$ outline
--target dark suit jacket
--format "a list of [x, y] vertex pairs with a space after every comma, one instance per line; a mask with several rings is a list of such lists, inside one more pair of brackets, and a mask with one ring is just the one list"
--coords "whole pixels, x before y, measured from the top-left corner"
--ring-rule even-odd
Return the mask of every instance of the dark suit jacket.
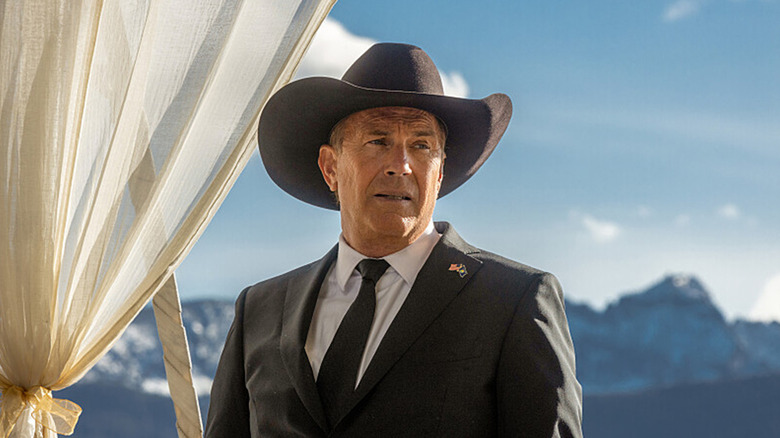
[[[405, 436], [480, 437], [581, 437], [581, 388], [575, 377], [575, 358], [559, 284], [554, 276], [469, 246], [446, 222], [435, 225], [444, 234], [421, 270], [407, 298], [380, 345], [356, 391], [351, 408], [330, 433], [304, 346], [320, 286], [337, 253], [334, 247], [323, 259], [244, 290], [237, 300], [235, 319], [229, 333], [212, 388], [206, 438], [279, 437], [386, 437]], [[452, 264], [464, 264], [465, 276], [450, 270]]]

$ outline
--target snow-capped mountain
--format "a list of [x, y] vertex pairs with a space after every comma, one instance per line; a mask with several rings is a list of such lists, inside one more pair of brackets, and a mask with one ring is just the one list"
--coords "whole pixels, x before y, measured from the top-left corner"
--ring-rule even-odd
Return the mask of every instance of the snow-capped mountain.
[[738, 340], [743, 347], [749, 352], [755, 366], [761, 370], [780, 370], [780, 323], [776, 322], [767, 323], [763, 322], [737, 321], [734, 325], [734, 330]]
[[[762, 342], [752, 340], [754, 333], [744, 329], [738, 336], [737, 325], [728, 323], [710, 298], [709, 294], [699, 280], [691, 276], [678, 275], [666, 277], [643, 292], [625, 295], [601, 312], [597, 312], [585, 305], [569, 303], [567, 310], [577, 355], [578, 377], [588, 393], [624, 392], [691, 382], [710, 381], [757, 374], [764, 371], [780, 370], [780, 361], [772, 368], [767, 361], [758, 360], [755, 349]], [[780, 348], [774, 352], [780, 360]]]
[[[139, 388], [144, 392], [154, 394], [168, 394], [167, 381], [165, 377], [162, 348], [157, 335], [156, 325], [152, 308], [148, 307], [143, 310], [113, 347], [81, 381], [87, 383], [116, 384], [130, 389]], [[233, 318], [233, 302], [209, 300], [203, 301], [184, 302], [182, 306], [182, 317], [186, 330], [193, 367], [193, 378], [199, 396], [208, 395], [225, 338]]]
[[[642, 292], [626, 294], [599, 313], [587, 305], [567, 302], [567, 313], [576, 351], [578, 377], [586, 393], [597, 394], [628, 392], [651, 388], [667, 387], [683, 383], [714, 381], [776, 372], [780, 372], [780, 323], [769, 324], [743, 321], [727, 322], [700, 281], [692, 276], [677, 275], [667, 277]], [[143, 310], [114, 347], [84, 378], [87, 383], [114, 384], [152, 394], [166, 394], [167, 390], [161, 349], [157, 336], [152, 308]], [[213, 301], [184, 302], [183, 312], [193, 363], [194, 376], [199, 395], [207, 395], [214, 375], [223, 343], [233, 317], [233, 302]]]

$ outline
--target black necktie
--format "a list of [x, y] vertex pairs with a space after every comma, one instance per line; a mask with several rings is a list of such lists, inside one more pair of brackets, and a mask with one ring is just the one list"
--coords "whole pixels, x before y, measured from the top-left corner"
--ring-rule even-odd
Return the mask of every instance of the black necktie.
[[363, 278], [357, 297], [348, 310], [341, 323], [326, 353], [320, 368], [317, 380], [317, 387], [331, 427], [335, 426], [335, 422], [339, 419], [345, 404], [354, 391], [359, 367], [373, 320], [376, 302], [375, 289], [376, 283], [386, 270], [389, 265], [384, 259], [365, 259], [358, 264], [357, 269]]

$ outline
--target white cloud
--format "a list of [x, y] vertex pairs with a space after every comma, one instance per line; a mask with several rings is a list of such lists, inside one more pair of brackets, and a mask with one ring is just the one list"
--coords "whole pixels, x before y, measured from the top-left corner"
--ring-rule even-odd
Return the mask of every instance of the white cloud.
[[603, 221], [586, 214], [581, 217], [581, 222], [593, 240], [599, 243], [606, 243], [615, 240], [623, 232], [620, 226], [613, 222]]
[[704, 2], [701, 0], [678, 0], [665, 8], [663, 18], [664, 22], [674, 22], [686, 18], [695, 14], [699, 11]]
[[[698, 13], [708, 0], [677, 0], [673, 3], [668, 5], [664, 10], [663, 17], [663, 21], [668, 22], [673, 22], [688, 18]], [[749, 0], [729, 0], [733, 3], [741, 3], [746, 2]], [[763, 2], [772, 2], [776, 0], [759, 0]]]
[[170, 396], [170, 393], [167, 381], [166, 379], [156, 378], [149, 378], [142, 381], [141, 388], [143, 392], [150, 394], [166, 396]]
[[[301, 63], [295, 76], [296, 79], [312, 76], [325, 76], [340, 78], [354, 61], [377, 41], [370, 38], [354, 35], [340, 23], [327, 17], [320, 27]], [[469, 87], [463, 75], [458, 72], [446, 72], [440, 71], [445, 94], [461, 97], [468, 97]]]
[[778, 274], [768, 280], [763, 289], [762, 293], [757, 300], [750, 313], [750, 318], [759, 321], [780, 321], [780, 274]]
[[642, 218], [646, 218], [653, 215], [653, 209], [648, 206], [644, 205], [640, 205], [639, 207], [638, 205], [636, 212], [637, 216], [641, 217]]
[[464, 77], [459, 72], [445, 73], [441, 73], [443, 89], [445, 94], [458, 97], [468, 97], [469, 91], [469, 87]]
[[351, 33], [340, 23], [327, 17], [320, 27], [313, 40], [299, 67], [296, 78], [312, 76], [327, 76], [339, 78], [358, 57], [376, 42], [370, 38], [358, 36]]
[[689, 215], [685, 214], [681, 214], [676, 217], [674, 222], [677, 227], [683, 227], [687, 226], [690, 222], [691, 219]]
[[[170, 396], [168, 381], [163, 378], [147, 378], [141, 384], [141, 388], [143, 392], [150, 394], [165, 396]], [[201, 375], [195, 374], [193, 377], [193, 383], [195, 387], [196, 393], [199, 397], [209, 395], [210, 393], [213, 382], [211, 378]]]
[[[777, 146], [777, 140], [780, 136], [780, 127], [775, 118], [761, 116], [748, 118], [736, 113], [722, 113], [691, 111], [685, 108], [668, 108], [652, 107], [636, 108], [600, 107], [592, 105], [570, 105], [565, 108], [557, 107], [543, 115], [555, 119], [558, 124], [563, 123], [581, 125], [585, 124], [610, 129], [633, 131], [635, 136], [663, 136], [675, 140], [667, 143], [677, 148], [677, 143], [684, 141], [683, 146], [693, 151], [711, 152], [711, 146], [706, 143], [714, 143], [727, 149], [759, 155], [767, 159], [776, 160], [780, 159], [780, 150]], [[575, 130], [568, 130], [570, 137], [553, 137], [557, 141], [564, 141], [568, 144], [577, 145], [581, 143], [580, 133]]]
[[193, 377], [193, 381], [196, 391], [196, 393], [199, 397], [209, 395], [211, 391], [213, 380], [209, 377], [202, 375], [195, 374]]
[[736, 205], [732, 204], [725, 204], [718, 209], [718, 215], [722, 218], [729, 220], [735, 220], [739, 219], [742, 215], [741, 211]]

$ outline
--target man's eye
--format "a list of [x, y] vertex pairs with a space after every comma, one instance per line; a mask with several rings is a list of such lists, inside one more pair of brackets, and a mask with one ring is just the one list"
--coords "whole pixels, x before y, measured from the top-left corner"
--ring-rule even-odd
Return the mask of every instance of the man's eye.
[[415, 148], [420, 149], [430, 149], [430, 146], [426, 143], [419, 143], [415, 145]]
[[375, 140], [371, 140], [367, 143], [371, 144], [378, 145], [385, 145], [386, 143], [384, 139], [373, 139]]

